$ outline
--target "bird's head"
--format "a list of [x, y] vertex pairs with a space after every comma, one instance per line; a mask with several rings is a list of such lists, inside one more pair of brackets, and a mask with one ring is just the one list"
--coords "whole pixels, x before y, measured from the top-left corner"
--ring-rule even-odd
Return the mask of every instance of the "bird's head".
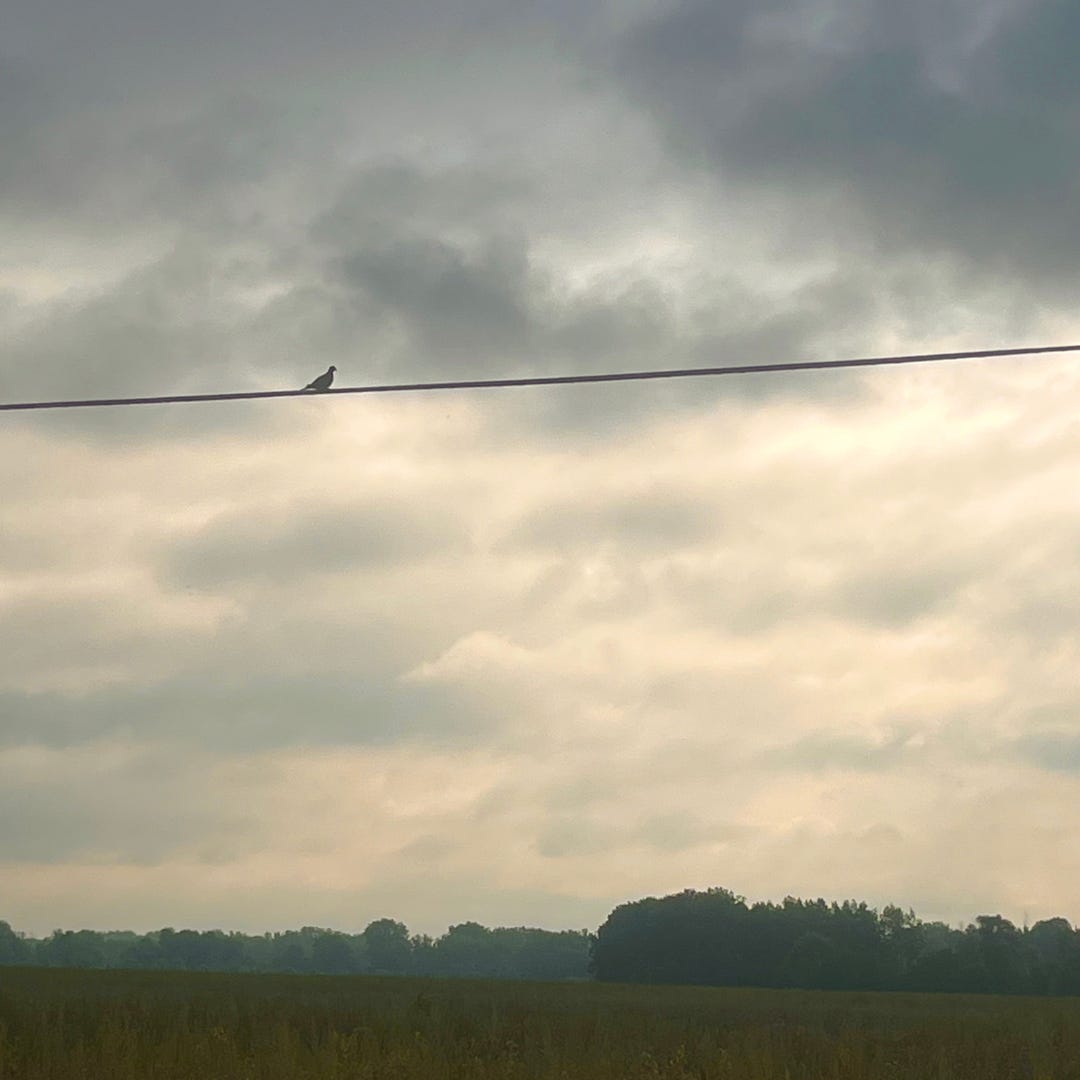
[[336, 366], [332, 365], [329, 366], [329, 371], [332, 372], [336, 372]]

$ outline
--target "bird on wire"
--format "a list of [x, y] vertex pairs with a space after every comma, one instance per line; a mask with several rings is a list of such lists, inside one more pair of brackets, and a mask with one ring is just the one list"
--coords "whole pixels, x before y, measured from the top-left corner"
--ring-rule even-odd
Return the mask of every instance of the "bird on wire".
[[336, 369], [335, 365], [330, 365], [327, 371], [317, 377], [303, 388], [305, 390], [326, 391], [331, 387]]

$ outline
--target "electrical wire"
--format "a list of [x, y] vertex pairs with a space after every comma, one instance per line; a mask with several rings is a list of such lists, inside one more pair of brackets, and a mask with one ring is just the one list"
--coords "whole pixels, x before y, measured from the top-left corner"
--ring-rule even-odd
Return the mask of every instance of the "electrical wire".
[[331, 388], [320, 392], [308, 389], [63, 400], [0, 403], [0, 412], [231, 401], [310, 396], [422, 392], [442, 390], [469, 390], [588, 384], [840, 369], [1056, 353], [1080, 352], [1080, 345], [1058, 345], [859, 358], [842, 360], [802, 361], [727, 366], [616, 372], [570, 375], [403, 383]]

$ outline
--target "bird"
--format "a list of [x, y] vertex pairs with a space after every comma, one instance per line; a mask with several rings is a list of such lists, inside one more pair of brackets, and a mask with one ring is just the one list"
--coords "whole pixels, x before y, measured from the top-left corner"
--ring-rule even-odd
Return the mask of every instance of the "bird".
[[327, 371], [314, 379], [302, 389], [309, 390], [324, 391], [329, 389], [333, 381], [336, 368], [334, 365], [330, 365]]

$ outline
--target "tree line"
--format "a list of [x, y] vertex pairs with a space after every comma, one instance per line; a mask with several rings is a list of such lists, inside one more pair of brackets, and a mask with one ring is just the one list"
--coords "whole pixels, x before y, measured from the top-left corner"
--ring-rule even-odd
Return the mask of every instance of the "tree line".
[[410, 934], [404, 923], [388, 918], [376, 920], [357, 935], [319, 927], [255, 935], [234, 932], [163, 929], [147, 933], [58, 930], [43, 939], [28, 938], [0, 920], [0, 965], [336, 974], [401, 974], [547, 980], [595, 978], [602, 981], [849, 990], [893, 990], [985, 993], [1080, 995], [1080, 934], [1065, 918], [1050, 918], [1020, 929], [1000, 915], [981, 915], [963, 929], [921, 920], [912, 911], [889, 905], [879, 911], [862, 902], [795, 899], [751, 904], [728, 889], [714, 888], [628, 902], [615, 908], [597, 932], [485, 927], [473, 921], [455, 925], [439, 938]]
[[1080, 995], [1080, 934], [1065, 918], [1050, 918], [1020, 929], [1000, 915], [983, 915], [961, 930], [941, 922], [921, 922], [912, 911], [888, 905], [880, 912], [852, 899], [843, 903], [787, 898], [780, 903], [750, 903], [727, 889], [715, 888], [641, 900], [618, 906], [599, 929], [590, 954], [593, 975], [603, 981], [850, 990], [892, 990], [1019, 994]]
[[526, 928], [487, 928], [473, 921], [450, 927], [443, 936], [411, 935], [403, 923], [385, 917], [370, 923], [362, 933], [352, 934], [316, 927], [257, 935], [236, 932], [163, 929], [142, 934], [129, 931], [57, 930], [44, 939], [35, 939], [16, 933], [7, 922], [0, 921], [0, 965], [31, 965], [57, 967], [267, 972], [318, 974], [402, 974], [548, 980], [587, 978], [591, 935], [586, 931], [554, 931]]

